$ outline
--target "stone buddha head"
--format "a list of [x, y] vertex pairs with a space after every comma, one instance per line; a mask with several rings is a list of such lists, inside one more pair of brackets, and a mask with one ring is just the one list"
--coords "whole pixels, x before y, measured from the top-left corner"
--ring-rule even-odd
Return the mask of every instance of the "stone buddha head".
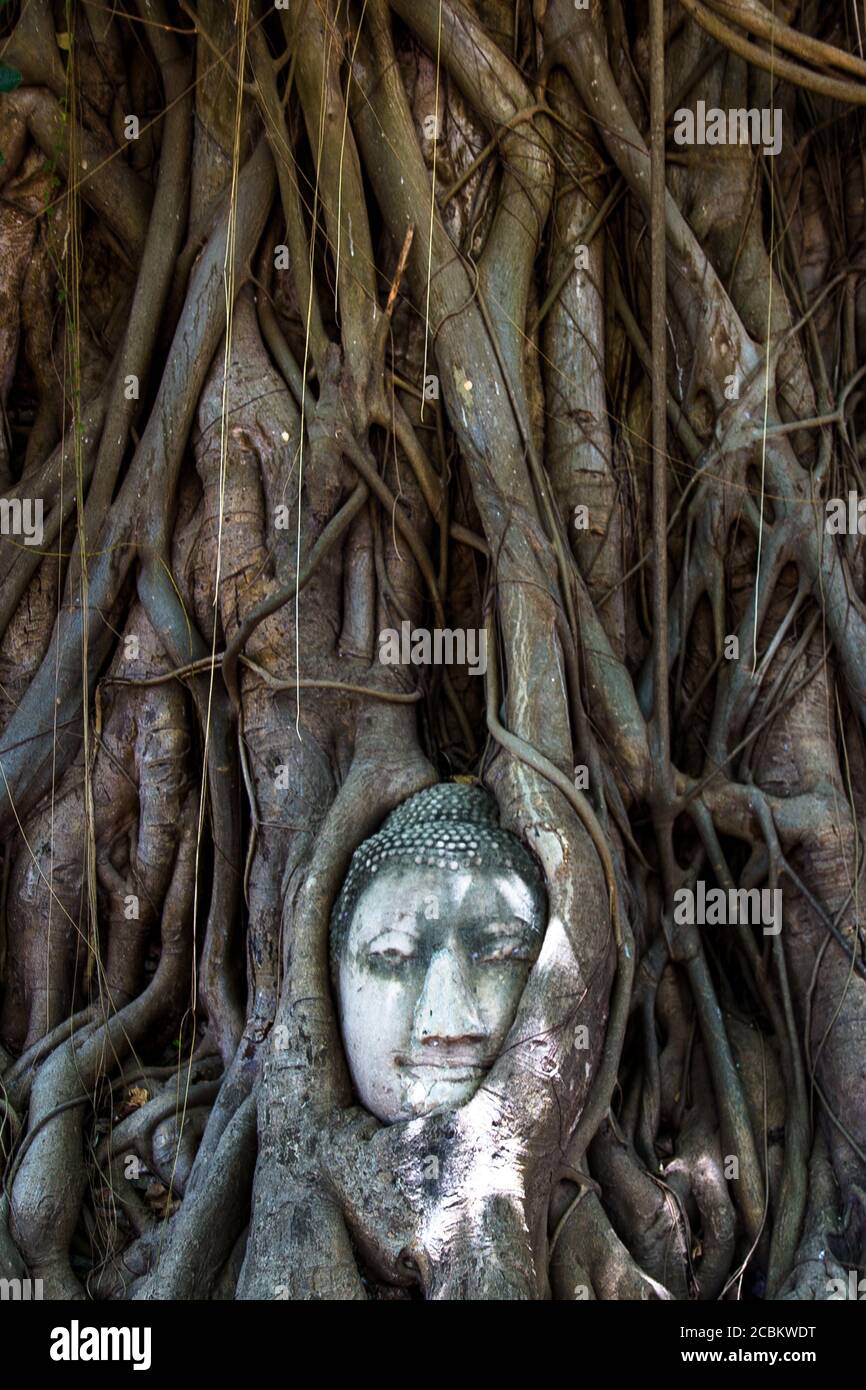
[[530, 970], [539, 952], [546, 923], [546, 896], [540, 868], [519, 840], [499, 826], [496, 803], [479, 784], [444, 783], [416, 794], [388, 816], [379, 831], [356, 850], [331, 919], [331, 963], [347, 1060], [358, 1097], [368, 1110], [386, 1124], [462, 1105], [471, 1097], [495, 1059], [511, 1025]]

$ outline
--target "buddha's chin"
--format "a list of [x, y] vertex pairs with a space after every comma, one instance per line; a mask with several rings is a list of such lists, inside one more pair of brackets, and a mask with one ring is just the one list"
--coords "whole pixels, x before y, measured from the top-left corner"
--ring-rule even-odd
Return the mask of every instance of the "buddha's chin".
[[479, 1067], [456, 1067], [452, 1070], [439, 1067], [420, 1067], [407, 1069], [404, 1079], [404, 1105], [407, 1116], [417, 1117], [441, 1110], [455, 1109], [466, 1103], [476, 1092], [486, 1069]]

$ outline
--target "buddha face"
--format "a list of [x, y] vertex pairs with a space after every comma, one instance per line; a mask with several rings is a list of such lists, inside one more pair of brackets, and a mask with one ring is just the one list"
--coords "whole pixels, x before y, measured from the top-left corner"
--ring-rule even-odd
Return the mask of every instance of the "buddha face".
[[454, 871], [431, 866], [383, 866], [358, 898], [338, 964], [338, 997], [343, 1036], [354, 1085], [363, 1106], [387, 1124], [463, 1104], [471, 1097], [497, 1055], [513, 1020], [530, 968], [539, 953], [544, 925], [534, 893], [516, 871], [487, 868]]

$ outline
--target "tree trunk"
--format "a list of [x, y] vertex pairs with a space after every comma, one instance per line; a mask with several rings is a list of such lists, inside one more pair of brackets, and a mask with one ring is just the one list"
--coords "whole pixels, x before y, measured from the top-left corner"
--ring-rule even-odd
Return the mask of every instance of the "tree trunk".
[[[866, 451], [863, 82], [859, 36], [842, 12], [748, 0], [587, 0], [301, 0], [297, 3], [135, 0], [110, 10], [33, 0], [3, 9], [0, 115], [0, 819], [5, 837], [0, 935], [0, 1276], [42, 1278], [46, 1298], [345, 1299], [824, 1299], [866, 1259], [866, 959], [859, 915], [866, 772], [866, 527], [858, 506]], [[347, 1064], [328, 964], [330, 917], [355, 849], [409, 796], [452, 778], [480, 782], [544, 871], [547, 929], [505, 1043], [476, 1093], [461, 1107], [386, 1125], [360, 1106]], [[383, 635], [408, 630], [476, 635], [487, 657], [482, 676], [466, 661], [388, 664]]]

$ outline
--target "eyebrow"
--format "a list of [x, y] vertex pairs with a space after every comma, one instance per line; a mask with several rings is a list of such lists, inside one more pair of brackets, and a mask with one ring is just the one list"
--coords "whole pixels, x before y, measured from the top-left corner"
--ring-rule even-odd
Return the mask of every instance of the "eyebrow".
[[527, 931], [534, 930], [533, 923], [516, 913], [512, 913], [505, 919], [486, 923], [482, 929], [485, 934], [492, 934], [497, 932], [513, 930], [515, 925]]
[[398, 921], [377, 924], [375, 930], [371, 931], [365, 940], [367, 945], [377, 940], [380, 936], [397, 932], [401, 932], [406, 935], [417, 936], [421, 934], [418, 930], [416, 920], [409, 918], [402, 918]]

